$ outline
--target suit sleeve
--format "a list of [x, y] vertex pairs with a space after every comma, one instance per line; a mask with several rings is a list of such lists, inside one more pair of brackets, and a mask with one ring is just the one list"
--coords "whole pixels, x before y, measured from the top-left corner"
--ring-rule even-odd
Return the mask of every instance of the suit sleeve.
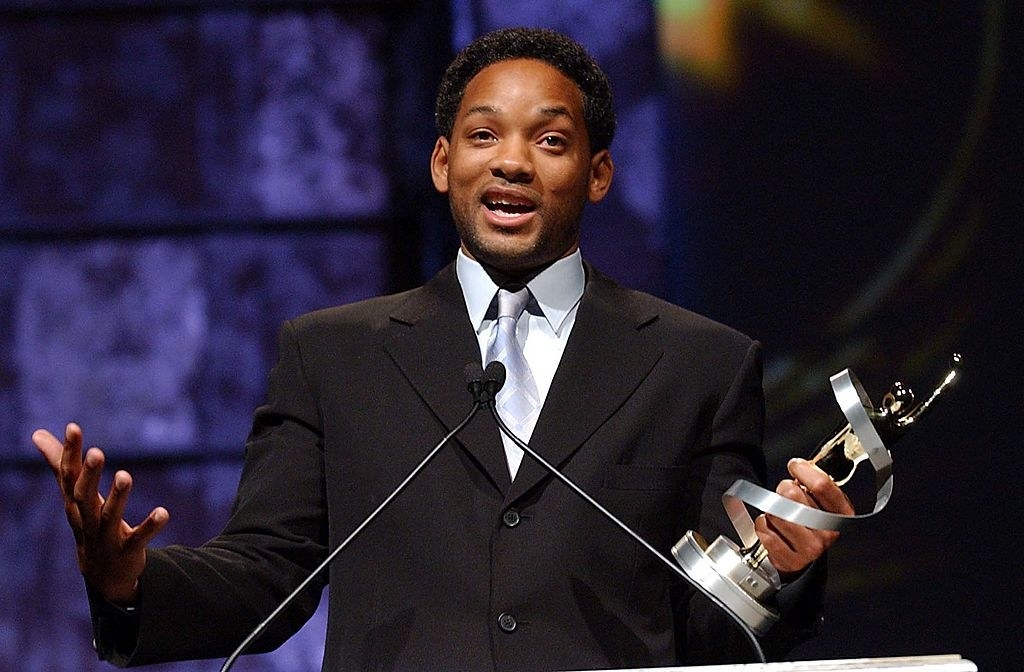
[[[97, 629], [97, 650], [117, 664], [126, 665], [227, 656], [325, 557], [327, 543], [320, 413], [294, 328], [289, 322], [281, 329], [279, 360], [269, 376], [267, 402], [257, 410], [246, 446], [245, 463], [231, 516], [222, 533], [199, 548], [172, 546], [148, 551], [147, 564], [140, 581], [140, 597], [137, 610], [138, 632], [134, 650], [129, 651], [122, 632]], [[316, 609], [326, 578], [305, 592], [252, 647], [252, 652], [275, 649], [304, 624]]]
[[[722, 535], [735, 539], [736, 534], [722, 504], [721, 495], [739, 478], [762, 484], [767, 478], [763, 451], [764, 403], [762, 383], [762, 361], [759, 343], [753, 342], [749, 347], [713, 418], [711, 438], [706, 450], [694, 460], [690, 496], [699, 508], [699, 531], [709, 542]], [[732, 619], [705, 597], [688, 586], [679, 591], [675, 607], [678, 622], [686, 629], [677, 640], [681, 644], [680, 661], [690, 665], [754, 662], [749, 641]], [[825, 574], [823, 559], [811, 567], [799, 580], [783, 588], [776, 597], [782, 619], [760, 642], [768, 659], [780, 659], [796, 644], [816, 634], [821, 620], [822, 597]]]

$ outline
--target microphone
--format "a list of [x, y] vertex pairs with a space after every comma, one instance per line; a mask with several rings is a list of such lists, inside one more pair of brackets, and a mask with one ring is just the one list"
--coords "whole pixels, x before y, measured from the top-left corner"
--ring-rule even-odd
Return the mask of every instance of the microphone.
[[476, 404], [482, 405], [487, 402], [483, 397], [484, 390], [483, 385], [483, 378], [484, 372], [480, 364], [475, 362], [471, 362], [464, 367], [464, 375], [468, 389], [472, 395]]
[[467, 386], [474, 398], [474, 402], [482, 406], [494, 402], [497, 393], [503, 387], [506, 376], [505, 367], [499, 362], [493, 361], [483, 370], [480, 365], [474, 362], [466, 365], [465, 372]]
[[[492, 395], [487, 405], [501, 432], [547, 471], [558, 479], [577, 495], [623, 531], [665, 565], [674, 573], [685, 580], [717, 606], [736, 623], [748, 640], [759, 662], [766, 663], [766, 657], [755, 635], [746, 623], [731, 611], [722, 600], [689, 576], [681, 567], [655, 548], [625, 523], [597, 501], [567, 476], [546, 460], [527, 443], [514, 434], [502, 419], [497, 411]], [[498, 382], [494, 390], [495, 394], [505, 382], [506, 372], [504, 365], [498, 361], [491, 361], [485, 369], [483, 387], [488, 385], [488, 371], [492, 372], [493, 379]]]
[[491, 361], [483, 371], [482, 378], [482, 384], [485, 394], [480, 403], [493, 405], [497, 394], [503, 386], [506, 380], [506, 370], [503, 364], [497, 361]]
[[474, 397], [474, 403], [472, 408], [460, 423], [440, 440], [423, 459], [389, 495], [289, 594], [280, 603], [262, 622], [258, 624], [225, 661], [219, 672], [228, 672], [237, 660], [249, 647], [277, 618], [294, 600], [297, 596], [328, 568], [336, 557], [391, 503], [448, 442], [466, 426], [483, 406], [489, 404], [493, 407], [493, 397], [504, 383], [505, 373], [504, 367], [499, 363], [500, 373], [490, 364], [485, 372], [479, 363], [474, 362], [467, 365], [464, 371], [467, 387]]

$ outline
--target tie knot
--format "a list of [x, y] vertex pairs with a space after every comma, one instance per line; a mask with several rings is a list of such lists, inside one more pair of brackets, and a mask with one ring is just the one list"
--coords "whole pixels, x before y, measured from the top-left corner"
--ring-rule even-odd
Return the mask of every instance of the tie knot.
[[507, 317], [511, 317], [517, 321], [524, 310], [530, 298], [530, 294], [527, 286], [519, 286], [518, 289], [514, 287], [509, 289], [503, 288], [499, 288], [497, 296], [498, 318]]

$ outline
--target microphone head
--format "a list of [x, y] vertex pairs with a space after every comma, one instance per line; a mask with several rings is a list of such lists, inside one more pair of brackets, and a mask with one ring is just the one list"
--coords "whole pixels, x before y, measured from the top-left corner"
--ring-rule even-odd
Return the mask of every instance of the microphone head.
[[506, 379], [506, 367], [500, 362], [495, 360], [488, 363], [484, 369], [482, 379], [484, 390], [493, 398], [501, 389], [505, 383]]
[[471, 391], [474, 386], [482, 384], [484, 375], [482, 365], [474, 361], [467, 364], [464, 369], [464, 378]]
[[471, 362], [464, 367], [464, 376], [467, 384], [467, 388], [477, 403], [484, 403], [481, 398], [483, 391], [483, 370], [480, 364], [476, 362]]

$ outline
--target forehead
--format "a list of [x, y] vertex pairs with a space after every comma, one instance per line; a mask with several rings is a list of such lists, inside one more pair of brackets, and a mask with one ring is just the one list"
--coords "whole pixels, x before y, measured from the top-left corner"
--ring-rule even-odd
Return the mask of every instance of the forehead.
[[531, 59], [511, 59], [492, 64], [479, 71], [467, 84], [459, 109], [459, 118], [474, 109], [491, 108], [498, 112], [524, 109], [533, 110], [565, 108], [576, 123], [582, 123], [582, 93], [574, 82], [555, 67], [543, 61]]

